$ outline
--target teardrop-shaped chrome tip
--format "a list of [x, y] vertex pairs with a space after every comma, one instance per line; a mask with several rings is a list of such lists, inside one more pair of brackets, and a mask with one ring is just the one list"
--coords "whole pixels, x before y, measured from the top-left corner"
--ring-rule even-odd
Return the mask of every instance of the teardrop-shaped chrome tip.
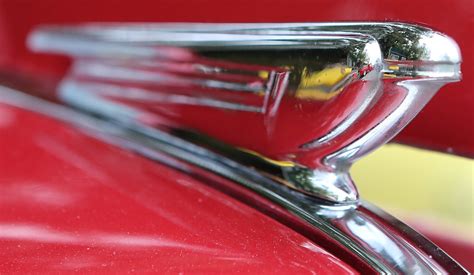
[[282, 168], [283, 174], [287, 182], [288, 186], [307, 193], [313, 196], [328, 202], [340, 204], [352, 204], [358, 201], [359, 197], [357, 189], [348, 172], [337, 172], [321, 170], [313, 170], [305, 167], [297, 166], [293, 167], [286, 167]]

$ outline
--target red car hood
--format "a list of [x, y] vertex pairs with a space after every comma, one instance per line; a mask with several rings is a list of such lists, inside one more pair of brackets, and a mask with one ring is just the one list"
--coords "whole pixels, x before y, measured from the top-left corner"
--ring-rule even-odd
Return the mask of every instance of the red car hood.
[[67, 271], [94, 272], [142, 272], [177, 273], [181, 272], [204, 273], [310, 273], [337, 274], [356, 273], [348, 265], [299, 234], [256, 210], [182, 173], [97, 140], [69, 126], [41, 115], [6, 105], [0, 105], [0, 143], [3, 149], [0, 158], [0, 258], [0, 273], [25, 272], [63, 272]]

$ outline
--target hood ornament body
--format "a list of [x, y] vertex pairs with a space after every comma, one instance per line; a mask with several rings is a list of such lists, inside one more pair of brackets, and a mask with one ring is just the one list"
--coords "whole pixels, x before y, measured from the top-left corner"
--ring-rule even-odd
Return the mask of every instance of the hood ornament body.
[[331, 203], [352, 204], [358, 200], [358, 194], [348, 172], [353, 162], [388, 141], [406, 126], [443, 84], [460, 80], [460, 54], [457, 45], [449, 37], [427, 28], [407, 24], [391, 23], [298, 23], [292, 24], [95, 24], [66, 27], [44, 27], [36, 30], [30, 38], [30, 47], [37, 51], [70, 55], [74, 60], [72, 67], [60, 86], [60, 97], [68, 104], [132, 126], [138, 124], [188, 133], [188, 138], [204, 135], [241, 149], [242, 154], [263, 159], [279, 171], [272, 175], [281, 183], [301, 192]]

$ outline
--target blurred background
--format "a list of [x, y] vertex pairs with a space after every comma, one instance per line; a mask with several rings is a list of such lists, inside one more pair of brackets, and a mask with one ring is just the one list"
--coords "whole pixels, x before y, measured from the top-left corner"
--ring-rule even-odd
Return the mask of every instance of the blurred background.
[[413, 227], [428, 237], [461, 262], [470, 270], [474, 270], [474, 160], [449, 154], [420, 149], [398, 144], [388, 144], [357, 162], [352, 169], [352, 173], [363, 199], [370, 201], [376, 204]]

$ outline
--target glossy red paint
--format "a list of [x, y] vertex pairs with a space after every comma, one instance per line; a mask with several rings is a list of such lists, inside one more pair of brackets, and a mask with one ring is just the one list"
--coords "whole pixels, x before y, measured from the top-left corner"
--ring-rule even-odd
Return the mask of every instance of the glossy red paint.
[[0, 273], [25, 272], [142, 272], [177, 273], [181, 272], [202, 273], [297, 273], [352, 274], [356, 272], [346, 264], [301, 235], [250, 207], [184, 174], [92, 138], [71, 127], [34, 113], [6, 105], [0, 105], [0, 248]]
[[474, 21], [474, 9], [472, 0], [449, 1], [413, 0], [403, 0], [392, 3], [374, 0], [346, 1], [318, 0], [273, 1], [267, 0], [255, 1], [249, 0], [233, 1], [200, 0], [191, 2], [182, 0], [172, 1], [118, 1], [108, 0], [98, 2], [90, 0], [74, 1], [45, 0], [41, 1], [23, 0], [2, 0], [0, 4], [0, 49], [4, 54], [0, 58], [0, 67], [7, 71], [15, 71], [47, 78], [59, 79], [68, 65], [67, 59], [30, 53], [26, 48], [25, 39], [30, 30], [40, 24], [52, 23], [56, 24], [92, 21], [141, 22], [181, 21], [188, 22], [259, 22], [346, 21], [403, 21], [424, 24], [435, 28], [453, 37], [460, 45], [464, 61], [462, 68], [465, 78], [462, 82], [448, 85], [435, 97], [406, 130], [397, 137], [396, 141], [474, 157], [474, 140], [473, 117], [469, 109], [474, 105], [473, 80], [473, 64], [472, 29]]
[[[460, 240], [452, 237], [452, 236], [444, 234], [438, 234], [428, 233], [427, 235], [431, 241], [440, 247], [445, 251], [452, 257], [457, 260], [460, 264], [470, 272], [474, 272], [474, 263], [472, 260], [474, 253], [474, 243]], [[421, 230], [425, 230], [424, 226], [420, 224], [419, 229]], [[416, 227], [416, 223], [414, 226]]]

